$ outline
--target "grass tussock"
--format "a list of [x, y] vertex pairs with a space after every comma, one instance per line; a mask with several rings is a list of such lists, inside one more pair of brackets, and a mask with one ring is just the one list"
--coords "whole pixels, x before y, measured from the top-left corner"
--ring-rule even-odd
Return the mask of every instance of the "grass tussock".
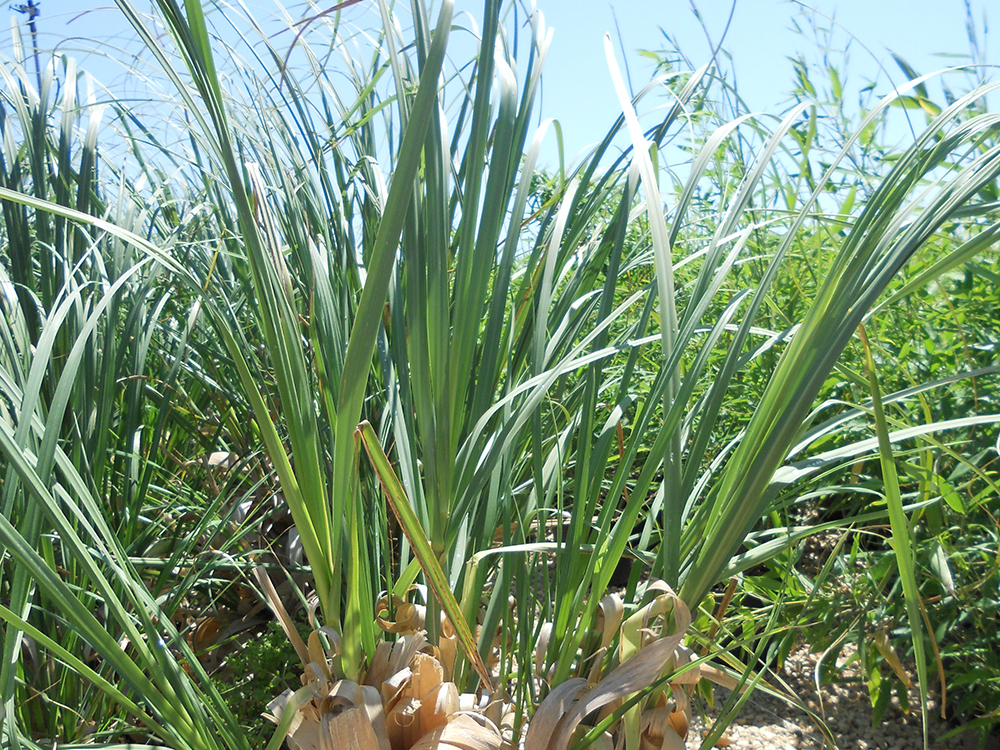
[[[280, 11], [291, 36], [239, 9], [157, 0], [152, 14], [115, 0], [168, 87], [150, 120], [102, 95], [67, 57], [0, 65], [0, 457], [0, 616], [5, 622], [0, 680], [3, 747], [128, 743], [195, 750], [378, 745], [380, 750], [451, 746], [564, 750], [589, 746], [680, 747], [696, 700], [721, 683], [733, 692], [704, 746], [715, 744], [752, 688], [765, 685], [799, 638], [827, 654], [821, 678], [836, 679], [838, 650], [852, 640], [878, 716], [908, 680], [983, 737], [996, 723], [997, 665], [989, 625], [996, 611], [996, 426], [999, 122], [989, 105], [995, 84], [954, 75], [922, 78], [899, 59], [911, 82], [881, 93], [868, 88], [858, 113], [843, 107], [843, 70], [797, 62], [796, 100], [778, 117], [746, 117], [717, 62], [696, 68], [677, 49], [661, 52], [658, 76], [631, 98], [609, 41], [606, 56], [621, 99], [607, 135], [574, 169], [539, 167], [541, 143], [552, 135], [535, 102], [551, 35], [541, 12], [487, 0], [479, 16], [443, 3], [339, 5], [301, 20]], [[905, 114], [913, 134], [899, 147], [888, 142], [895, 117]], [[15, 28], [15, 59], [30, 59]]]

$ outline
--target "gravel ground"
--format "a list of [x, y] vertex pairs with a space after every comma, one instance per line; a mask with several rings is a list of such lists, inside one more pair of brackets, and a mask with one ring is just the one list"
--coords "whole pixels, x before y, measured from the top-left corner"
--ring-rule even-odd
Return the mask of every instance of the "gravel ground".
[[[915, 711], [906, 716], [895, 704], [887, 710], [880, 725], [872, 729], [872, 713], [866, 685], [860, 682], [822, 686], [823, 711], [836, 745], [831, 742], [803, 710], [790, 707], [778, 699], [758, 691], [752, 695], [725, 736], [731, 748], [762, 750], [780, 750], [834, 748], [846, 750], [919, 750], [923, 747], [920, 715]], [[800, 648], [786, 660], [782, 676], [810, 709], [821, 715], [818, 698], [812, 678], [817, 657]], [[971, 732], [960, 737], [931, 745], [936, 750], [967, 750], [976, 746]], [[689, 749], [698, 748], [708, 726], [697, 717], [686, 742]], [[932, 703], [930, 732], [932, 742], [947, 729], [933, 720], [939, 717], [938, 705]], [[721, 708], [728, 696], [728, 691], [716, 688], [716, 709]], [[912, 707], [920, 704], [915, 687], [909, 701]]]

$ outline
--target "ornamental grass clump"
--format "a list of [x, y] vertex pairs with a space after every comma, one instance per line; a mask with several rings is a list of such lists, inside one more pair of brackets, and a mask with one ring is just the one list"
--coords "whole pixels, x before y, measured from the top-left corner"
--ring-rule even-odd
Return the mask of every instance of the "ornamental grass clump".
[[[733, 689], [726, 720], [767, 674], [758, 664], [767, 640], [751, 627], [737, 635], [712, 597], [718, 584], [793, 550], [818, 529], [789, 517], [783, 493], [878, 448], [885, 493], [856, 516], [890, 522], [917, 655], [923, 646], [908, 548], [913, 512], [892, 482], [893, 446], [916, 435], [888, 424], [874, 366], [866, 381], [877, 439], [848, 439], [867, 411], [828, 414], [817, 398], [890, 283], [943, 226], [969, 235], [956, 259], [993, 243], [997, 206], [980, 198], [1000, 173], [996, 117], [976, 108], [991, 86], [957, 97], [888, 165], [865, 200], [843, 199], [825, 273], [800, 316], [775, 328], [776, 280], [798, 270], [797, 243], [828, 230], [825, 213], [857, 139], [920, 80], [886, 95], [815, 178], [776, 209], [769, 176], [791, 168], [816, 113], [805, 101], [778, 118], [715, 119], [712, 68], [668, 72], [631, 97], [607, 43], [608, 67], [622, 107], [605, 138], [573, 172], [542, 173], [536, 162], [552, 122], [531, 120], [551, 33], [541, 12], [487, 0], [478, 21], [440, 4], [342, 3], [297, 22], [286, 46], [242, 7], [206, 10], [198, 0], [159, 0], [152, 18], [116, 0], [174, 89], [186, 150], [167, 152], [149, 131], [128, 141], [142, 155], [140, 185], [119, 169], [120, 205], [94, 199], [109, 189], [94, 176], [96, 125], [88, 129], [77, 168], [23, 69], [5, 82], [20, 125], [4, 128], [4, 256], [15, 293], [5, 295], [0, 445], [6, 464], [0, 538], [5, 546], [4, 733], [10, 745], [87, 736], [188, 748], [255, 747], [229, 709], [191, 634], [173, 624], [178, 610], [251, 618], [252, 605], [271, 609], [301, 662], [301, 685], [269, 704], [276, 727], [267, 747], [490, 748], [681, 747], [691, 722], [691, 687], [705, 678]], [[76, 718], [48, 726], [26, 709], [24, 674], [37, 667], [39, 647], [83, 690]], [[236, 457], [241, 468], [220, 484], [195, 478], [191, 466], [215, 453]], [[995, 414], [921, 425], [919, 435], [998, 421]], [[644, 126], [635, 110], [656, 95], [667, 103], [658, 122]], [[291, 523], [264, 536], [281, 506]], [[218, 665], [240, 641], [214, 644]], [[63, 87], [66, 122], [78, 112]], [[773, 610], [763, 632], [779, 627]], [[718, 741], [725, 720], [704, 741]]]

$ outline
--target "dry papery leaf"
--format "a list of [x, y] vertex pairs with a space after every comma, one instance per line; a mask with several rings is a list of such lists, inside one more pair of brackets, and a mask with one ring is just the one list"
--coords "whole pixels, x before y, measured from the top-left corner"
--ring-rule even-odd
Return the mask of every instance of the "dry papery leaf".
[[[423, 629], [426, 615], [426, 607], [421, 604], [415, 604], [405, 600], [396, 594], [384, 596], [377, 602], [375, 612], [376, 622], [385, 632], [397, 634], [411, 634]], [[390, 601], [395, 620], [389, 620], [383, 614], [390, 612]]]
[[[286, 735], [291, 750], [329, 750], [349, 748], [388, 750], [514, 750], [519, 738], [513, 736], [506, 705], [461, 694], [450, 678], [455, 652], [448, 621], [442, 621], [442, 648], [427, 645], [425, 632], [413, 627], [423, 623], [424, 609], [396, 597], [392, 602], [395, 620], [383, 617], [390, 609], [387, 597], [379, 603], [376, 618], [385, 631], [400, 635], [394, 643], [380, 643], [363, 677], [363, 685], [337, 678], [332, 669], [339, 642], [337, 634], [310, 619], [314, 629], [306, 644], [301, 640], [263, 570], [257, 575], [268, 601], [303, 661], [302, 690], [288, 691], [270, 704], [271, 719], [278, 723], [287, 710], [296, 711]], [[594, 659], [589, 680], [576, 676], [554, 687], [533, 715], [524, 738], [523, 750], [564, 750], [585, 729], [581, 724], [588, 715], [606, 716], [627, 698], [658, 680], [663, 674], [692, 664], [696, 657], [682, 642], [692, 621], [688, 608], [665, 583], [653, 581], [646, 589], [652, 600], [623, 622], [621, 600], [611, 596], [602, 602], [597, 630], [604, 655], [618, 633], [618, 666], [601, 678], [601, 656]], [[645, 750], [683, 749], [691, 717], [685, 686], [705, 677], [734, 688], [735, 681], [709, 665], [691, 667], [670, 684], [670, 700], [665, 691], [655, 692], [627, 712], [617, 725], [596, 739], [594, 746], [600, 750], [619, 749], [627, 736], [634, 738], [628, 745]], [[541, 668], [550, 627], [542, 629], [535, 666]], [[507, 726], [506, 739], [497, 726]]]
[[874, 644], [882, 656], [890, 666], [897, 677], [907, 689], [912, 688], [913, 683], [902, 664], [895, 649], [890, 642], [888, 633], [884, 630], [880, 630], [875, 633], [874, 640]]
[[437, 656], [441, 651], [428, 645], [425, 632], [409, 627], [424, 616], [401, 600], [393, 601], [397, 620], [389, 622], [380, 616], [388, 610], [388, 599], [380, 602], [377, 616], [380, 625], [389, 632], [403, 633], [395, 643], [379, 643], [363, 678], [364, 684], [338, 679], [332, 668], [339, 645], [339, 635], [328, 627], [318, 627], [313, 615], [309, 618], [314, 628], [305, 645], [278, 597], [269, 595], [273, 589], [264, 570], [256, 573], [268, 601], [303, 661], [302, 689], [294, 693], [289, 690], [270, 703], [267, 718], [279, 724], [286, 711], [295, 711], [286, 735], [290, 750], [431, 750], [500, 750], [504, 743], [498, 726], [479, 711], [477, 697], [460, 695], [457, 686], [445, 678], [450, 671]]
[[[679, 670], [695, 661], [694, 653], [682, 643], [691, 624], [690, 611], [669, 586], [661, 581], [652, 581], [646, 587], [647, 595], [654, 598], [622, 623], [619, 602], [607, 597], [601, 604], [601, 615], [597, 624], [603, 649], [608, 647], [619, 629], [618, 666], [602, 678], [593, 667], [587, 680], [578, 676], [555, 686], [539, 707], [529, 725], [524, 746], [525, 750], [565, 750], [584, 730], [580, 722], [597, 711], [598, 720], [605, 718], [627, 698], [652, 684], [666, 673]], [[641, 750], [682, 749], [690, 721], [690, 708], [684, 685], [693, 684], [704, 677], [729, 687], [735, 687], [736, 681], [711, 666], [700, 665], [690, 668], [670, 684], [671, 701], [663, 691], [656, 691], [625, 713], [620, 722], [596, 741], [595, 746], [620, 747], [626, 735], [632, 737], [629, 747], [639, 746]], [[551, 625], [548, 630], [543, 626], [541, 640], [546, 642], [536, 653], [536, 673], [540, 672]], [[655, 622], [663, 622], [659, 629], [653, 627]]]
[[[286, 736], [291, 750], [339, 750], [344, 747], [362, 750], [428, 750], [432, 748], [454, 748], [458, 750], [500, 750], [503, 744], [501, 732], [493, 722], [481, 714], [460, 710], [463, 701], [455, 684], [441, 680], [442, 668], [436, 657], [417, 651], [409, 665], [376, 686], [341, 680], [322, 690], [328, 683], [318, 676], [318, 670], [307, 671], [302, 677], [310, 683], [297, 694], [289, 691], [269, 705], [270, 719], [279, 723], [286, 709], [297, 711]], [[410, 644], [404, 644], [399, 653], [408, 653]], [[305, 698], [300, 704], [294, 696]]]
[[683, 713], [673, 711], [670, 707], [663, 706], [645, 711], [642, 716], [640, 743], [640, 750], [683, 750], [685, 746], [684, 739], [687, 733], [687, 719], [681, 719], [681, 727], [673, 717], [677, 714], [683, 717]]

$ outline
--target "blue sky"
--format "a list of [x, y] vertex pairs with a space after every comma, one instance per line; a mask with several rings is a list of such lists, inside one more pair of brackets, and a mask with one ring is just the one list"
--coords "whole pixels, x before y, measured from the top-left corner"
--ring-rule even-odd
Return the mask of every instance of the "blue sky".
[[[819, 23], [829, 26], [833, 17], [838, 23], [830, 42], [839, 52], [850, 42], [850, 75], [855, 88], [879, 75], [880, 93], [904, 79], [888, 52], [897, 51], [922, 74], [963, 60], [935, 57], [933, 53], [968, 54], [965, 0], [811, 0], [809, 6], [783, 0], [737, 0], [725, 45], [731, 55], [739, 90], [751, 109], [778, 113], [787, 102], [792, 82], [792, 68], [787, 58], [801, 51], [814, 59], [819, 55], [806, 18], [814, 10]], [[640, 87], [650, 79], [651, 63], [636, 50], [658, 50], [667, 46], [661, 28], [674, 38], [696, 66], [710, 59], [710, 47], [687, 0], [535, 0], [555, 34], [545, 69], [542, 114], [562, 121], [568, 159], [603, 135], [619, 110], [604, 57], [603, 34], [609, 31], [616, 37], [615, 16], [633, 85]], [[82, 64], [116, 92], [128, 92], [131, 83], [119, 67], [82, 52], [97, 46], [123, 50], [111, 54], [122, 59], [141, 49], [111, 1], [41, 0], [41, 46], [83, 58]], [[720, 39], [732, 6], [731, 0], [699, 0], [697, 4], [713, 43]], [[969, 0], [987, 61], [1000, 63], [996, 41], [983, 33], [983, 13], [992, 0]], [[481, 0], [456, 0], [456, 9], [480, 16]], [[302, 0], [286, 0], [285, 4], [293, 16], [306, 12]], [[550, 133], [542, 158], [555, 160], [555, 138]], [[9, 33], [0, 32], [0, 53], [10, 55]], [[274, 7], [270, 0], [246, 0], [250, 6], [265, 9]], [[794, 19], [807, 31], [804, 35], [793, 31]], [[6, 11], [11, 20], [21, 18], [14, 12]]]
[[[849, 71], [855, 88], [877, 77], [882, 65], [896, 83], [906, 80], [892, 59], [889, 49], [901, 55], [921, 74], [968, 61], [941, 57], [933, 53], [969, 54], [964, 0], [812, 0], [808, 5], [778, 0], [738, 0], [724, 46], [731, 53], [739, 90], [751, 109], [777, 113], [787, 101], [793, 81], [792, 66], [788, 59], [800, 52], [817, 58], [816, 43], [809, 30], [808, 15], [813, 11], [818, 22], [834, 29], [831, 41], [840, 51], [849, 43]], [[615, 16], [636, 88], [648, 81], [652, 66], [634, 50], [665, 48], [663, 30], [673, 37], [696, 66], [710, 59], [710, 46], [687, 0], [537, 0], [555, 34], [546, 64], [547, 78], [544, 93], [544, 113], [562, 121], [569, 157], [604, 134], [618, 108], [604, 56], [603, 33], [610, 31], [617, 43]], [[717, 44], [726, 26], [732, 4], [731, 0], [702, 0], [697, 3], [712, 41]], [[969, 0], [988, 62], [1000, 63], [996, 40], [982, 34], [984, 0]], [[877, 92], [888, 93], [890, 79], [883, 72]], [[793, 31], [793, 18], [807, 33]]]

